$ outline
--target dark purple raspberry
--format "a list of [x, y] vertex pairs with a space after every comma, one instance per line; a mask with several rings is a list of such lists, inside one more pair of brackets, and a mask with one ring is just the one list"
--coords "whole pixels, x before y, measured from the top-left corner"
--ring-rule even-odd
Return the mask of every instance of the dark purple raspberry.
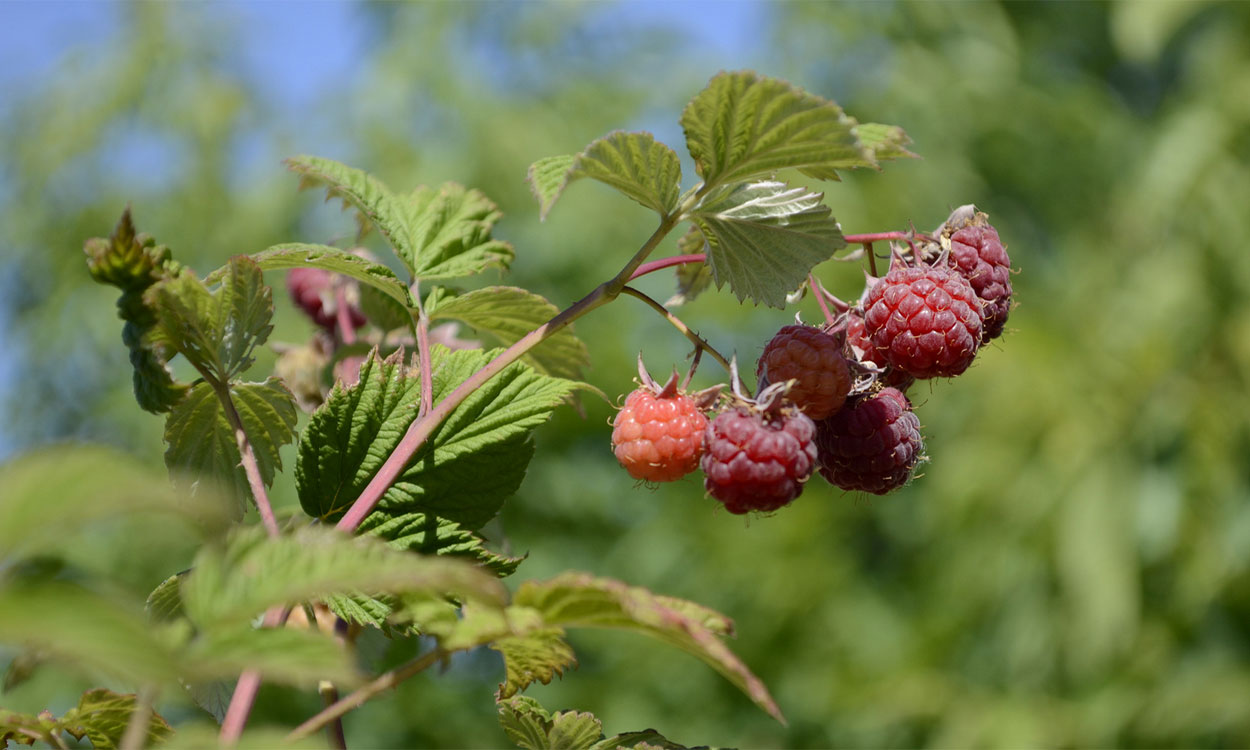
[[857, 398], [832, 417], [817, 423], [817, 440], [821, 475], [831, 483], [845, 490], [862, 491], [882, 495], [906, 484], [924, 448], [919, 431], [919, 421], [905, 396], [895, 388], [885, 388], [877, 393]]
[[787, 393], [787, 397], [813, 420], [825, 418], [841, 408], [851, 387], [851, 376], [837, 339], [814, 327], [798, 325], [782, 327], [767, 344], [758, 361], [756, 377], [766, 377], [769, 383], [781, 383], [792, 379], [797, 381]]
[[769, 417], [747, 407], [739, 406], [720, 414], [706, 428], [701, 466], [705, 474], [705, 489], [733, 514], [744, 514], [751, 511], [774, 511], [788, 504], [798, 496], [816, 464], [815, 425], [811, 418], [791, 408]]
[[873, 357], [902, 370], [919, 379], [956, 376], [964, 372], [972, 362], [980, 345], [982, 330], [981, 303], [968, 281], [952, 269], [935, 266], [907, 266], [896, 263], [886, 275], [872, 286], [866, 297], [864, 318], [866, 331], [875, 350]]
[[[317, 325], [331, 331], [337, 326], [333, 276], [330, 272], [316, 268], [300, 267], [289, 270], [287, 276], [287, 287], [292, 299]], [[355, 329], [364, 326], [367, 321], [362, 312], [354, 306], [348, 305], [351, 324]]]
[[951, 235], [950, 262], [968, 281], [982, 303], [983, 326], [982, 341], [988, 341], [1001, 335], [1011, 307], [1012, 287], [1010, 277], [1010, 260], [995, 228], [987, 224], [974, 224], [958, 229]]

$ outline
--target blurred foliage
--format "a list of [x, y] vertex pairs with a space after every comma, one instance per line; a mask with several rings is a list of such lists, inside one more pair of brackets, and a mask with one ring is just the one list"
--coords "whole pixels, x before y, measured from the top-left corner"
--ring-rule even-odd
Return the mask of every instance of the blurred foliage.
[[[803, 3], [767, 5], [760, 43], [772, 74], [834, 99], [860, 120], [902, 124], [922, 158], [824, 185], [834, 214], [849, 233], [936, 226], [954, 206], [973, 201], [993, 217], [1020, 271], [1008, 334], [959, 380], [914, 388], [931, 458], [921, 478], [897, 494], [871, 502], [816, 483], [786, 512], [748, 522], [716, 512], [695, 478], [655, 490], [632, 487], [607, 450], [609, 405], [588, 397], [584, 419], [569, 409], [543, 430], [529, 477], [489, 534], [529, 556], [518, 580], [579, 568], [705, 603], [737, 619], [736, 651], [769, 685], [791, 724], [781, 728], [711, 671], [662, 647], [609, 633], [574, 636], [580, 668], [530, 693], [550, 708], [594, 711], [609, 734], [653, 726], [678, 743], [753, 746], [1244, 746], [1250, 743], [1250, 305], [1250, 255], [1239, 250], [1250, 229], [1250, 4]], [[19, 447], [73, 436], [106, 440], [160, 462], [160, 420], [135, 408], [111, 292], [91, 284], [80, 253], [83, 239], [105, 233], [127, 201], [140, 224], [199, 272], [278, 242], [350, 239], [353, 220], [297, 191], [277, 160], [310, 151], [366, 168], [393, 184], [457, 182], [485, 191], [505, 212], [497, 233], [518, 249], [509, 281], [566, 305], [612, 274], [653, 228], [645, 210], [591, 183], [573, 185], [544, 225], [522, 179], [532, 160], [575, 151], [613, 128], [649, 126], [680, 151], [679, 109], [718, 68], [753, 64], [694, 44], [681, 28], [627, 22], [629, 5], [428, 3], [358, 6], [372, 37], [350, 89], [320, 91], [305, 122], [279, 124], [273, 101], [229, 59], [238, 28], [205, 6], [125, 5], [122, 31], [80, 50], [0, 122], [0, 238], [10, 346], [20, 378], [4, 405], [4, 425]], [[350, 746], [500, 746], [491, 694], [503, 671], [495, 653], [458, 656], [444, 675], [423, 675], [347, 719]], [[610, 395], [628, 390], [638, 349], [656, 373], [683, 363], [685, 340], [640, 305], [623, 300], [577, 324], [592, 353], [591, 381]], [[719, 347], [749, 360], [790, 314], [737, 305], [726, 291], [683, 307], [682, 317]], [[0, 698], [12, 710], [66, 710], [88, 684], [48, 668]], [[295, 724], [317, 709], [317, 697], [266, 686], [253, 722]], [[859, 268], [833, 262], [817, 269], [833, 290], [849, 295], [860, 285]], [[409, 647], [365, 639], [361, 649], [375, 669], [409, 658]], [[297, 342], [309, 333], [285, 306], [273, 338]], [[639, 283], [662, 300], [674, 289], [669, 276]], [[151, 585], [187, 564], [173, 548]], [[293, 503], [290, 475], [278, 479], [277, 502]], [[162, 158], [128, 158], [137, 141]], [[721, 379], [708, 363], [695, 382]]]

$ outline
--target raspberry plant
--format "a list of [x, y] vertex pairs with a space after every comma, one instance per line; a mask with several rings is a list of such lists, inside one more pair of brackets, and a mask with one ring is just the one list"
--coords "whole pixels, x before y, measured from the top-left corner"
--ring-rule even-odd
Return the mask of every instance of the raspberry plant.
[[[0, 500], [0, 611], [23, 613], [0, 622], [0, 639], [42, 659], [64, 659], [134, 686], [135, 692], [90, 691], [64, 716], [0, 713], [0, 740], [59, 744], [65, 731], [102, 747], [202, 743], [194, 728], [174, 730], [155, 710], [161, 696], [186, 690], [218, 718], [221, 743], [240, 742], [261, 680], [319, 688], [328, 705], [285, 736], [293, 742], [326, 728], [333, 743], [342, 745], [341, 719], [353, 708], [457, 652], [488, 646], [504, 656], [497, 704], [503, 732], [522, 747], [677, 747], [653, 730], [608, 736], [590, 713], [551, 713], [520, 692], [535, 681], [546, 683], [576, 663], [566, 629], [610, 626], [657, 638], [703, 660], [779, 721], [782, 712], [760, 680], [723, 644], [733, 622], [708, 608], [582, 572], [523, 582], [511, 593], [500, 583], [524, 562], [491, 547], [482, 530], [521, 484], [534, 449], [532, 432], [577, 393], [596, 390], [581, 379], [590, 352], [572, 332], [572, 322], [626, 294], [657, 311], [730, 374], [728, 396], [716, 385], [693, 397], [649, 379], [625, 401], [612, 434], [617, 457], [631, 475], [651, 482], [675, 479], [701, 463], [709, 493], [734, 513], [775, 510], [794, 500], [817, 469], [836, 482], [845, 470], [827, 455], [845, 455], [829, 425], [855, 424], [879, 402], [898, 406], [869, 431], [846, 428], [879, 453], [903, 451], [880, 482], [857, 489], [892, 489], [906, 481], [919, 453], [918, 424], [900, 391], [886, 388], [892, 368], [916, 377], [956, 374], [953, 369], [929, 371], [895, 355], [897, 313], [904, 309], [907, 335], [927, 336], [910, 306], [929, 305], [936, 320], [946, 309], [920, 285], [937, 285], [969, 307], [958, 320], [976, 353], [985, 309], [1004, 319], [1011, 288], [999, 282], [1007, 258], [983, 215], [968, 209], [931, 236], [907, 231], [845, 236], [818, 192], [778, 180], [781, 171], [817, 180], [911, 156], [902, 128], [854, 121], [834, 103], [754, 72], [719, 73], [680, 116], [699, 181], [684, 190], [677, 153], [645, 132], [613, 132], [574, 154], [541, 159], [528, 174], [544, 218], [572, 181], [596, 179], [657, 213], [658, 227], [615, 275], [563, 310], [528, 289], [495, 285], [461, 293], [447, 282], [510, 266], [515, 249], [491, 234], [500, 212], [485, 195], [455, 184], [399, 191], [359, 169], [311, 155], [288, 160], [291, 171], [355, 211], [361, 232], [377, 231], [393, 253], [390, 264], [327, 244], [291, 243], [236, 257], [201, 278], [135, 227], [128, 209], [109, 238], [86, 242], [91, 276], [122, 291], [118, 306], [139, 406], [165, 419], [165, 461], [173, 483], [156, 482], [130, 460], [96, 449], [32, 456], [5, 469], [7, 496]], [[204, 543], [188, 570], [172, 574], [148, 597], [145, 615], [75, 584], [46, 583], [30, 564], [68, 524], [138, 512], [160, 513], [197, 531]], [[823, 327], [784, 327], [758, 367], [768, 387], [752, 399], [729, 361], [665, 307], [628, 284], [636, 277], [677, 266], [679, 303], [726, 283], [739, 300], [779, 308], [804, 295], [814, 296], [826, 318]], [[292, 299], [314, 324], [307, 344], [274, 346], [280, 355], [274, 374], [247, 381], [257, 348], [268, 344], [274, 300], [264, 272], [284, 272]], [[835, 255], [877, 268], [873, 242], [891, 242], [892, 270], [853, 307], [831, 296], [811, 271]], [[395, 639], [428, 638], [425, 652], [381, 675], [363, 675], [353, 653], [354, 637], [365, 628]], [[303, 513], [276, 515], [267, 494], [284, 469], [280, 448], [295, 442], [294, 484]], [[56, 483], [87, 477], [108, 490], [86, 512]], [[662, 240], [684, 223], [677, 256], [649, 259]], [[498, 348], [486, 349], [458, 338], [449, 322], [467, 327]], [[222, 705], [204, 697], [229, 680]], [[910, 289], [892, 291], [903, 274]]]

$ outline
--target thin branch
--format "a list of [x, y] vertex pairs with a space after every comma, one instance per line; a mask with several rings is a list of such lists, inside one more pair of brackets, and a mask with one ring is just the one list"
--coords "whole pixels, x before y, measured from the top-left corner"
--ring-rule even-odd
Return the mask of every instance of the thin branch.
[[352, 533], [376, 505], [386, 491], [396, 480], [430, 434], [471, 394], [534, 347], [589, 312], [614, 300], [632, 274], [677, 222], [676, 218], [666, 218], [636, 254], [616, 276], [520, 339], [463, 382], [421, 418], [414, 420], [399, 443], [351, 507], [335, 526]]
[[328, 724], [340, 718], [382, 692], [392, 688], [436, 663], [447, 655], [446, 651], [436, 648], [423, 655], [382, 675], [329, 706], [294, 729], [284, 738], [288, 742], [294, 742], [309, 736]]
[[875, 255], [872, 242], [864, 242], [865, 253], [867, 257], [871, 275], [875, 278], [880, 277], [877, 268]]
[[418, 414], [418, 421], [432, 410], [432, 372], [430, 358], [429, 333], [429, 323], [428, 318], [422, 310], [416, 323], [418, 352], [420, 372], [420, 404]]
[[828, 325], [833, 325], [834, 318], [826, 303], [822, 290], [816, 278], [812, 274], [808, 274], [808, 279], [809, 287], [819, 306]]
[[937, 242], [934, 238], [928, 235], [912, 231], [908, 232], [885, 232], [861, 234], [850, 234], [842, 236], [848, 244], [864, 244], [879, 241], [905, 241], [911, 239], [921, 239], [930, 242]]
[[[336, 717], [326, 726], [327, 738], [331, 747], [337, 750], [347, 750], [342, 717]], [[336, 687], [330, 681], [322, 681], [319, 685], [319, 692], [323, 699], [325, 707], [329, 708], [340, 700], [340, 696]]]
[[622, 289], [622, 292], [641, 300], [660, 314], [699, 348], [709, 353], [725, 368], [726, 372], [731, 372], [730, 362], [705, 340], [657, 301], [635, 288], [627, 286]]
[[235, 433], [236, 442], [251, 491], [259, 513], [269, 535], [274, 538], [280, 534], [252, 445], [248, 438], [240, 417], [231, 397], [228, 384], [211, 381], [218, 397], [224, 408], [227, 419]]

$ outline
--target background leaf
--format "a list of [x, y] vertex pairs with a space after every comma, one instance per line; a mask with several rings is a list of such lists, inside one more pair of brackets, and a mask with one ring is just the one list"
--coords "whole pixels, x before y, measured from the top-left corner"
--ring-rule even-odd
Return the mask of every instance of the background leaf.
[[219, 680], [232, 681], [243, 671], [251, 669], [260, 672], [265, 680], [306, 688], [315, 687], [320, 680], [328, 680], [342, 686], [349, 686], [358, 682], [360, 677], [351, 654], [335, 637], [315, 630], [297, 630], [290, 627], [278, 628], [255, 628], [249, 622], [231, 627], [218, 627], [201, 634], [188, 648], [182, 658], [182, 678], [200, 684]]
[[540, 207], [540, 218], [544, 220], [568, 182], [568, 175], [579, 155], [570, 154], [546, 157], [533, 163], [527, 171], [527, 179], [534, 197], [538, 200]]
[[822, 201], [823, 195], [776, 182], [756, 182], [713, 193], [690, 219], [707, 239], [709, 267], [718, 287], [728, 282], [738, 299], [748, 299], [778, 308], [784, 308], [786, 295], [798, 288], [814, 266], [827, 259], [846, 244], [838, 224]]
[[780, 169], [795, 168], [820, 179], [837, 179], [836, 168], [876, 165], [871, 154], [860, 142], [855, 133], [855, 122], [834, 103], [808, 93], [781, 80], [764, 77], [750, 71], [719, 73], [687, 106], [680, 117], [689, 150], [703, 179], [710, 187], [774, 174]]
[[855, 131], [864, 147], [871, 152], [873, 160], [877, 162], [905, 158], [920, 158], [909, 150], [905, 147], [910, 144], [911, 140], [901, 127], [876, 123], [860, 123], [855, 126]]
[[[559, 313], [559, 309], [540, 295], [516, 287], [490, 286], [458, 296], [440, 298], [435, 307], [426, 310], [432, 320], [449, 319], [464, 322], [479, 332], [490, 334], [505, 346], [509, 346]], [[524, 360], [541, 373], [569, 379], [580, 379], [589, 363], [589, 356], [585, 345], [573, 333], [570, 325], [549, 338], [525, 355]]]

